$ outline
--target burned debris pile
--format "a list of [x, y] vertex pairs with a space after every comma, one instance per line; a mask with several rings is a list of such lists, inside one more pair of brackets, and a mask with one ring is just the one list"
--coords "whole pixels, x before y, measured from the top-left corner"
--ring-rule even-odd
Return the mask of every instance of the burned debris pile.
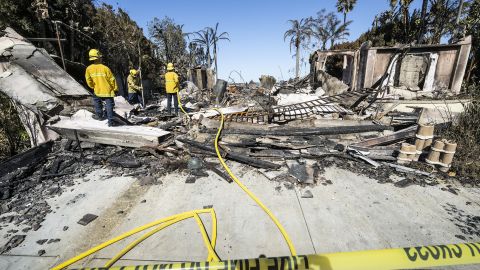
[[[224, 159], [249, 166], [289, 189], [298, 186], [305, 189], [302, 196], [308, 198], [314, 196], [308, 190], [309, 185], [331, 185], [335, 183], [321, 176], [325, 168], [334, 166], [369, 175], [380, 183], [391, 183], [397, 187], [433, 185], [450, 180], [454, 173], [450, 168], [455, 159], [455, 142], [442, 140], [441, 130], [452, 121], [454, 114], [460, 114], [468, 100], [439, 100], [430, 92], [441, 89], [440, 84], [445, 76], [440, 65], [435, 65], [447, 48], [462, 55], [470, 40], [445, 48], [412, 48], [408, 51], [397, 48], [362, 48], [356, 52], [317, 52], [312, 55], [310, 75], [294, 80], [277, 82], [272, 76], [262, 76], [259, 83], [229, 83], [223, 80], [207, 83], [191, 77], [179, 92], [181, 105], [185, 112], [177, 116], [165, 112], [166, 100], [162, 99], [142, 107], [129, 105], [123, 97], [115, 97], [115, 120], [119, 126], [108, 127], [106, 121], [95, 120], [90, 102], [84, 102], [91, 94], [53, 62], [49, 56], [10, 31], [0, 41], [3, 58], [0, 64], [0, 90], [12, 98], [31, 137], [33, 148], [0, 163], [0, 196], [2, 201], [0, 227], [7, 223], [13, 223], [22, 227], [22, 232], [9, 232], [5, 237], [12, 237], [11, 244], [21, 242], [21, 233], [38, 229], [47, 214], [53, 212], [46, 200], [74, 187], [80, 181], [90, 181], [88, 175], [98, 169], [107, 168], [115, 175], [136, 177], [141, 185], [162, 184], [161, 177], [176, 170], [188, 174], [187, 184], [213, 173], [228, 182], [232, 181], [217, 162], [214, 143], [219, 127], [223, 126], [220, 142], [220, 153]], [[326, 73], [324, 65], [327, 57], [335, 53], [345, 54], [346, 68], [341, 79]], [[466, 67], [458, 64], [450, 76], [451, 85], [446, 86], [454, 96], [457, 92], [457, 80]], [[30, 80], [27, 89], [15, 81]], [[28, 93], [28, 99], [18, 98], [17, 94]], [[422, 58], [415, 57], [417, 49], [422, 51]], [[450, 186], [447, 191], [455, 193], [455, 189]], [[191, 70], [190, 75], [203, 71]], [[413, 65], [419, 61], [428, 65]], [[420, 82], [424, 89], [416, 88]], [[375, 57], [364, 57], [366, 53]]]

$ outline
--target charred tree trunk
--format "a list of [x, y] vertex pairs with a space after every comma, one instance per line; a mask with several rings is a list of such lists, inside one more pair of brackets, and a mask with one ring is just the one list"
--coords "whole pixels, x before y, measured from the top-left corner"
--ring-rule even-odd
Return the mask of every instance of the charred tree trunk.
[[216, 80], [218, 80], [218, 71], [217, 56], [217, 50], [216, 41], [214, 41], [214, 46], [213, 50], [214, 56], [215, 72]]
[[428, 0], [423, 0], [422, 4], [421, 17], [421, 23], [420, 30], [418, 35], [417, 42], [418, 44], [423, 43], [423, 41], [426, 29], [426, 20], [427, 20], [426, 16], [428, 5]]
[[296, 43], [296, 74], [295, 78], [299, 78], [299, 74], [300, 62], [299, 64], [300, 58], [300, 41], [298, 37], [297, 36]]

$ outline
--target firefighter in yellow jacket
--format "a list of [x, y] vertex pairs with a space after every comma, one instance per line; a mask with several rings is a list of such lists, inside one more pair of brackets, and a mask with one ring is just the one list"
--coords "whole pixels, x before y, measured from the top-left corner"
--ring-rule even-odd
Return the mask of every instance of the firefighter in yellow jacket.
[[143, 107], [142, 97], [141, 95], [142, 87], [139, 80], [138, 71], [134, 69], [131, 69], [127, 78], [128, 90], [128, 102], [132, 105], [137, 104], [141, 104]]
[[175, 115], [178, 115], [178, 101], [177, 94], [179, 90], [179, 78], [178, 74], [174, 71], [174, 67], [173, 63], [168, 63], [167, 66], [167, 72], [165, 75], [165, 87], [167, 95], [167, 111], [170, 115], [171, 113], [171, 107], [172, 99], [173, 99], [175, 111]]
[[100, 120], [105, 119], [105, 114], [103, 110], [103, 101], [106, 105], [106, 113], [109, 127], [114, 125], [113, 117], [114, 115], [114, 98], [118, 90], [118, 89], [114, 75], [108, 67], [102, 64], [102, 56], [99, 51], [95, 49], [91, 49], [89, 52], [89, 59], [92, 63], [87, 67], [85, 75], [87, 85], [94, 90], [93, 101], [96, 115], [95, 119]]

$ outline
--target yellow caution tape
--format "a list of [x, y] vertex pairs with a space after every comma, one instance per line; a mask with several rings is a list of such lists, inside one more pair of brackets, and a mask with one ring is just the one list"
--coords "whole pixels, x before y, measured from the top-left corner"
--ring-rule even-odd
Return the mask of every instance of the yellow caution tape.
[[[394, 269], [405, 269], [473, 264], [480, 264], [480, 243], [466, 243], [462, 244], [427, 246], [391, 249], [349, 252], [299, 256], [233, 260], [228, 260], [220, 262], [196, 262], [165, 264], [161, 264], [138, 266], [125, 266], [108, 268], [111, 270], [187, 270], [305, 270], [309, 269], [318, 270], [371, 270]], [[101, 268], [81, 268], [84, 270], [103, 269]]]

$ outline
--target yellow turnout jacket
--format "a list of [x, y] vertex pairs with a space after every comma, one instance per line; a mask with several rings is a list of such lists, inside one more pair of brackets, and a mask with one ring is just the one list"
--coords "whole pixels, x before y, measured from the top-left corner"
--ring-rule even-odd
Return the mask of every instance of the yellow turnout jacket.
[[102, 64], [92, 64], [87, 67], [85, 75], [86, 81], [88, 86], [93, 89], [96, 96], [101, 97], [114, 97], [116, 92], [118, 91], [118, 87], [114, 76], [111, 71], [108, 67]]
[[178, 92], [179, 90], [179, 77], [177, 73], [173, 72], [167, 72], [165, 75], [166, 92], [170, 94], [173, 94]]
[[127, 79], [128, 87], [128, 93], [136, 93], [140, 91], [141, 89], [140, 85], [139, 78], [138, 76], [135, 77], [131, 75], [128, 75]]

